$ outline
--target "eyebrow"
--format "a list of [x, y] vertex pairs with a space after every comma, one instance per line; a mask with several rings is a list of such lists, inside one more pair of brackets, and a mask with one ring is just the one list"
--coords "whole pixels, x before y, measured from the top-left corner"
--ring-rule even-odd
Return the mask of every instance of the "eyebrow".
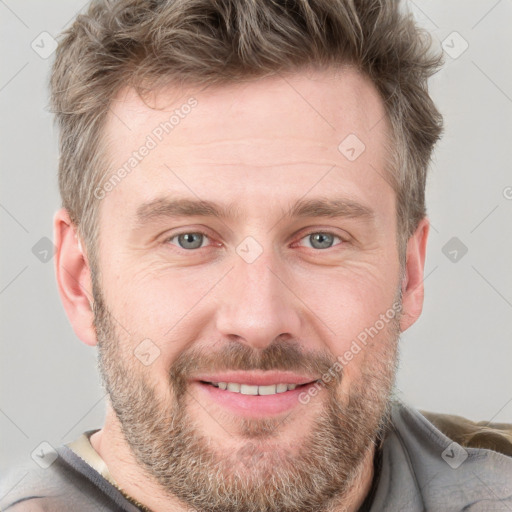
[[361, 218], [369, 220], [373, 219], [375, 215], [373, 210], [369, 207], [347, 198], [340, 199], [336, 198], [316, 198], [307, 200], [301, 199], [296, 202], [285, 216], [293, 218], [316, 217], [332, 217]]
[[139, 224], [144, 224], [160, 218], [171, 217], [182, 217], [193, 216], [225, 218], [236, 218], [240, 217], [240, 212], [234, 204], [230, 204], [226, 206], [207, 200], [180, 198], [171, 199], [167, 198], [159, 198], [143, 204], [137, 210], [136, 217]]
[[[198, 216], [203, 217], [213, 217], [221, 219], [237, 219], [242, 217], [240, 208], [234, 203], [223, 205], [207, 200], [180, 198], [159, 198], [140, 205], [136, 213], [137, 222], [142, 225], [161, 218]], [[311, 199], [298, 199], [287, 211], [283, 211], [283, 218], [310, 218], [314, 217], [333, 218], [360, 218], [371, 221], [375, 215], [373, 210], [369, 207], [347, 198], [328, 198], [320, 197]]]

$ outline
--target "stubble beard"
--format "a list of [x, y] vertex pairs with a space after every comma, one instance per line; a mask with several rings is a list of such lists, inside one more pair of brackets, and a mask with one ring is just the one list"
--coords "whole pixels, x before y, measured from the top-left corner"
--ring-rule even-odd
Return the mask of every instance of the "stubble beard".
[[[113, 318], [105, 304], [97, 286], [94, 292], [94, 310], [99, 352], [99, 367], [103, 382], [127, 443], [137, 461], [149, 477], [157, 482], [168, 496], [179, 499], [187, 506], [199, 512], [319, 512], [344, 509], [368, 453], [385, 434], [389, 421], [391, 396], [396, 370], [399, 329], [399, 317], [394, 318], [386, 327], [386, 336], [379, 339], [379, 350], [368, 345], [358, 357], [365, 357], [358, 381], [350, 385], [350, 395], [343, 400], [339, 392], [343, 371], [329, 384], [324, 384], [327, 397], [319, 415], [310, 422], [311, 426], [300, 447], [292, 451], [273, 444], [272, 438], [286, 426], [286, 421], [243, 419], [238, 424], [238, 448], [234, 450], [214, 445], [202, 426], [191, 417], [189, 407], [193, 400], [186, 384], [192, 368], [211, 369], [222, 361], [222, 368], [246, 370], [250, 369], [315, 370], [321, 375], [335, 364], [335, 359], [319, 356], [313, 360], [291, 343], [273, 343], [259, 353], [245, 344], [230, 344], [223, 353], [209, 354], [195, 350], [182, 353], [173, 364], [169, 372], [169, 395], [164, 399], [158, 397], [154, 386], [148, 379], [143, 366], [132, 354], [132, 342], [121, 338]], [[120, 348], [124, 345], [131, 347], [129, 353]]]

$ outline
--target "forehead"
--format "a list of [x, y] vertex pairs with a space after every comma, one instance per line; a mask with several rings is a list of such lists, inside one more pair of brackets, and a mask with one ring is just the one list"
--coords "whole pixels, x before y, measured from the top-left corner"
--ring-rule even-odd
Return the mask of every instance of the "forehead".
[[[155, 92], [144, 100], [131, 88], [124, 89], [111, 105], [104, 131], [112, 173], [124, 168], [123, 177], [104, 202], [136, 206], [137, 199], [153, 199], [175, 189], [205, 198], [213, 194], [225, 199], [257, 197], [270, 201], [269, 194], [301, 197], [312, 186], [328, 191], [332, 186], [343, 185], [349, 195], [366, 188], [370, 186], [386, 187], [385, 170], [385, 148], [389, 130], [383, 102], [371, 81], [351, 68], [343, 68], [273, 76], [240, 83], [206, 87], [168, 87]], [[337, 173], [326, 173], [335, 166]], [[379, 200], [379, 193], [376, 189], [375, 200]]]
[[[187, 144], [200, 143], [226, 136], [233, 139], [256, 135], [260, 130], [281, 136], [294, 134], [309, 137], [314, 134], [325, 138], [325, 144], [336, 148], [340, 138], [349, 133], [357, 133], [368, 147], [370, 137], [379, 137], [388, 126], [382, 100], [373, 83], [365, 76], [350, 67], [329, 69], [286, 74], [219, 86], [171, 86], [154, 91], [142, 100], [133, 88], [122, 89], [112, 103], [106, 123], [106, 135], [109, 142], [124, 146], [138, 142], [138, 132], [151, 133], [156, 129], [155, 121], [166, 122], [176, 110], [184, 110], [185, 103], [194, 97], [199, 108], [195, 108], [187, 123], [179, 123], [172, 128], [172, 144], [178, 147], [184, 138]], [[201, 123], [202, 132], [196, 132], [196, 123]]]

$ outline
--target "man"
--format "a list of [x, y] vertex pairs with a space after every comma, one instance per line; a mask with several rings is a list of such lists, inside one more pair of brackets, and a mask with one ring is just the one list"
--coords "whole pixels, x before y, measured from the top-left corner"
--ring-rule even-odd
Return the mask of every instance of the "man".
[[[63, 304], [78, 337], [88, 345], [98, 345], [100, 370], [109, 398], [105, 425], [60, 448], [51, 466], [31, 474], [4, 497], [1, 510], [124, 510], [237, 512], [510, 510], [512, 506], [512, 461], [508, 425], [477, 425], [459, 418], [423, 414], [392, 399], [399, 335], [419, 318], [423, 301], [423, 271], [429, 226], [424, 205], [425, 178], [432, 150], [441, 133], [442, 119], [428, 95], [427, 80], [440, 64], [423, 34], [395, 2], [324, 0], [287, 2], [266, 0], [108, 1], [95, 1], [63, 35], [52, 73], [52, 101], [61, 128], [60, 186], [64, 207], [55, 215], [56, 273]], [[17, 481], [14, 474], [3, 484], [6, 490]]]

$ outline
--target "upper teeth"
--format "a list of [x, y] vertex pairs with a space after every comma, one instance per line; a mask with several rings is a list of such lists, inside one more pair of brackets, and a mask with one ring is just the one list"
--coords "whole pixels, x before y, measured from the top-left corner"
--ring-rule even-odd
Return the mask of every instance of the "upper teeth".
[[217, 382], [219, 383], [213, 382], [211, 384], [221, 389], [246, 395], [269, 395], [286, 392], [286, 391], [295, 389], [297, 385], [293, 384], [280, 383], [278, 384], [261, 386], [235, 383]]

